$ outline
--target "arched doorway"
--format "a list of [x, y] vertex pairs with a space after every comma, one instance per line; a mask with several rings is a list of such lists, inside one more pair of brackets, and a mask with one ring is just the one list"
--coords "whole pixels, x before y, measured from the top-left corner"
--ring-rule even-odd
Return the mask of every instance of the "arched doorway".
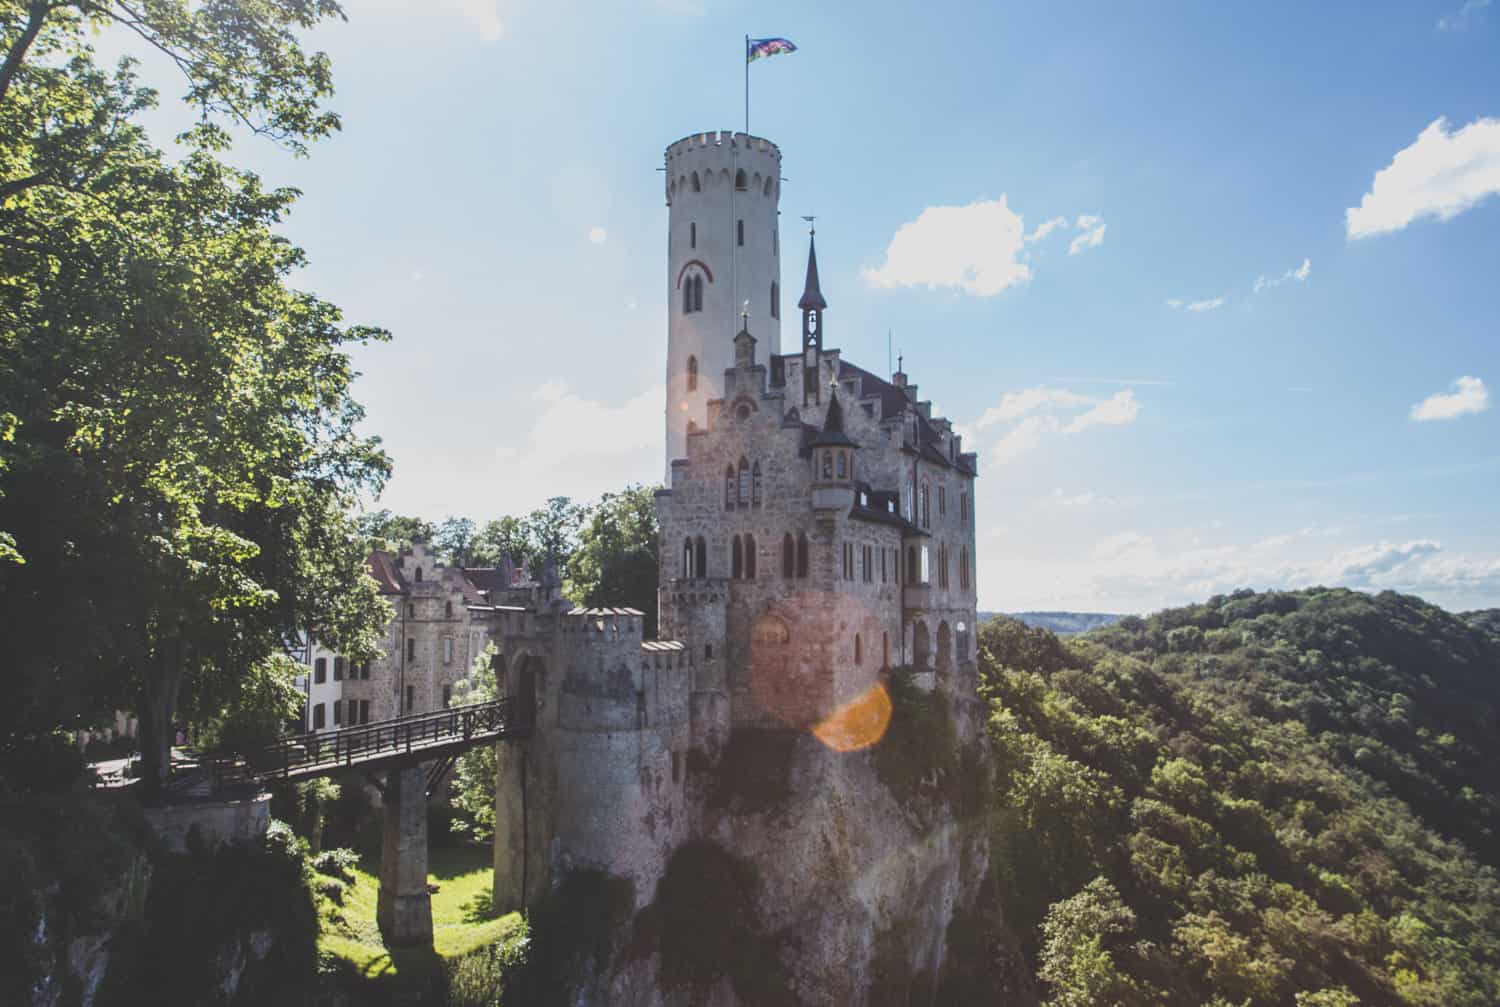
[[930, 637], [925, 622], [918, 621], [914, 624], [913, 637], [913, 667], [919, 671], [929, 670], [930, 664]]

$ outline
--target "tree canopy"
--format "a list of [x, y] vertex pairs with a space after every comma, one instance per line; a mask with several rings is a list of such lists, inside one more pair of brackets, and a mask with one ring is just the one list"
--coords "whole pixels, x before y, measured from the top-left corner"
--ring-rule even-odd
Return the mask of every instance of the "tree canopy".
[[982, 626], [980, 666], [997, 772], [990, 906], [1025, 946], [1052, 1005], [1193, 1003], [1290, 1007], [1404, 1005], [1475, 1007], [1500, 1003], [1500, 750], [1500, 639], [1479, 628], [1479, 612], [1460, 618], [1410, 596], [1319, 589], [1286, 593], [1238, 592], [1066, 640], [1000, 617]]
[[[308, 630], [354, 656], [371, 653], [384, 608], [363, 569], [364, 547], [348, 513], [357, 493], [378, 488], [389, 466], [377, 443], [359, 436], [347, 345], [387, 338], [380, 329], [344, 325], [337, 307], [288, 285], [304, 254], [275, 232], [297, 193], [263, 188], [257, 176], [224, 163], [232, 128], [267, 137], [299, 154], [339, 125], [323, 103], [332, 91], [327, 57], [301, 49], [296, 33], [342, 12], [329, 0], [77, 0], [0, 0], [0, 459], [0, 621], [21, 686], [0, 715], [0, 733], [12, 736], [65, 724], [83, 725], [119, 706], [138, 711], [151, 779], [159, 772], [172, 722], [183, 703], [208, 716], [234, 700], [227, 691], [276, 654], [293, 630]], [[174, 162], [153, 145], [137, 120], [157, 97], [135, 80], [131, 58], [111, 69], [100, 65], [88, 39], [98, 27], [129, 33], [180, 69], [199, 119]]]

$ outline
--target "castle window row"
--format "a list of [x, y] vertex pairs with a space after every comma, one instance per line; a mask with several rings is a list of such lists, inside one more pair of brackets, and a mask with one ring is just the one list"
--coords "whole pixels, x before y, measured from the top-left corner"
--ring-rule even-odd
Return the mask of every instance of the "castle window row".
[[785, 579], [804, 579], [808, 577], [809, 567], [807, 535], [799, 533], [795, 540], [791, 534], [787, 532], [783, 541], [782, 573]]
[[701, 579], [707, 576], [706, 565], [706, 542], [702, 536], [685, 538], [683, 546], [682, 577], [686, 579]]
[[747, 533], [742, 536], [737, 535], [732, 538], [731, 549], [731, 578], [753, 580], [757, 575], [756, 565], [757, 561], [756, 543], [753, 535]]
[[729, 511], [740, 509], [759, 509], [762, 503], [762, 481], [761, 468], [757, 460], [753, 465], [742, 456], [737, 466], [731, 465], [726, 467], [724, 489], [724, 510]]
[[[341, 681], [345, 679], [347, 665], [347, 676], [349, 680], [368, 680], [370, 672], [369, 662], [358, 663], [352, 662], [347, 662], [343, 656], [336, 656], [333, 660], [333, 681]], [[313, 680], [315, 684], [323, 684], [327, 681], [328, 665], [328, 658], [320, 657], [314, 660], [314, 673]]]
[[703, 311], [703, 292], [704, 276], [696, 273], [686, 278], [682, 285], [683, 295], [683, 305], [682, 309], [684, 314], [694, 313]]
[[[763, 179], [758, 172], [753, 179], [743, 169], [739, 169], [734, 176], [734, 189], [739, 192], [747, 192], [754, 189], [769, 199], [775, 194], [775, 175], [767, 174]], [[680, 175], [670, 183], [671, 195], [689, 191], [701, 194], [706, 179], [695, 171], [689, 174]], [[707, 182], [712, 183], [715, 172], [709, 171], [706, 177]], [[721, 176], [727, 180], [727, 171]]]

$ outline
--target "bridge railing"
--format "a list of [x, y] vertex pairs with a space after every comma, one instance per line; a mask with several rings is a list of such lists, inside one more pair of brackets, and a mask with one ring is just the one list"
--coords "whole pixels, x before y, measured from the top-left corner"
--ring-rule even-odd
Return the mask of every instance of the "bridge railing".
[[254, 768], [263, 776], [284, 776], [298, 770], [317, 767], [349, 766], [382, 756], [414, 751], [441, 742], [466, 740], [477, 735], [521, 735], [529, 732], [532, 726], [529, 711], [522, 711], [512, 698], [506, 698], [487, 703], [457, 707], [329, 732], [303, 734], [282, 739], [259, 754]]

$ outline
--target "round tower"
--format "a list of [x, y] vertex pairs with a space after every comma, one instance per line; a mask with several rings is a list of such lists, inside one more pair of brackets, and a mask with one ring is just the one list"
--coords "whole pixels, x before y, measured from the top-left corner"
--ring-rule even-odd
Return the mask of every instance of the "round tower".
[[686, 435], [690, 422], [700, 428], [706, 423], [706, 402], [721, 396], [724, 372], [734, 365], [734, 336], [742, 326], [741, 311], [748, 310], [748, 328], [769, 354], [780, 353], [781, 300], [778, 222], [781, 153], [774, 144], [762, 138], [726, 131], [695, 134], [668, 146], [665, 153], [666, 198], [669, 209], [668, 248], [668, 333], [666, 425], [667, 485], [672, 461], [686, 456]]

